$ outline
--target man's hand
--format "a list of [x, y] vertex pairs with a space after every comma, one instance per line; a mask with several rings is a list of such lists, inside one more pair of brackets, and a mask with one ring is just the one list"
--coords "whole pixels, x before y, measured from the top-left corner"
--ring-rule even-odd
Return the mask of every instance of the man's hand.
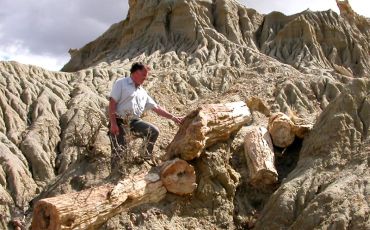
[[177, 125], [181, 125], [184, 120], [185, 117], [178, 117], [174, 116], [172, 119]]
[[176, 123], [178, 125], [180, 125], [183, 121], [185, 117], [180, 117], [174, 116], [170, 113], [166, 111], [166, 110], [159, 106], [155, 108], [153, 108], [153, 111], [159, 115], [168, 119], [170, 119]]
[[116, 135], [120, 134], [119, 133], [119, 128], [117, 124], [111, 124], [110, 130], [111, 134]]
[[112, 98], [110, 98], [109, 103], [109, 119], [111, 124], [110, 127], [110, 133], [114, 135], [118, 135], [119, 133], [119, 128], [116, 122], [116, 105], [117, 105], [116, 101]]

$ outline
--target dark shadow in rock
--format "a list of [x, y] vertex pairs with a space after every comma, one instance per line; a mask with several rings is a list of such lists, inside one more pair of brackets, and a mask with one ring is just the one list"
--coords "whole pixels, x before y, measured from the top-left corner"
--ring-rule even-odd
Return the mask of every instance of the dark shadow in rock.
[[282, 180], [287, 177], [290, 172], [296, 167], [299, 157], [299, 153], [302, 147], [302, 145], [303, 139], [295, 138], [295, 140], [289, 147], [285, 148], [286, 149], [276, 147], [274, 148], [275, 156], [275, 166], [278, 172], [278, 183], [281, 184]]

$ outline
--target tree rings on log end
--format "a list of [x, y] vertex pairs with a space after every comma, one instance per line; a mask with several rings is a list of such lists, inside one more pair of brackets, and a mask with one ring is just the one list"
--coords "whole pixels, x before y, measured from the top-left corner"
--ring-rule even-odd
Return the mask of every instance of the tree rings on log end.
[[179, 195], [184, 195], [191, 194], [195, 190], [196, 186], [196, 177], [194, 167], [187, 162], [183, 160], [176, 158], [176, 159], [169, 161], [162, 167], [161, 174], [161, 179], [167, 191]]

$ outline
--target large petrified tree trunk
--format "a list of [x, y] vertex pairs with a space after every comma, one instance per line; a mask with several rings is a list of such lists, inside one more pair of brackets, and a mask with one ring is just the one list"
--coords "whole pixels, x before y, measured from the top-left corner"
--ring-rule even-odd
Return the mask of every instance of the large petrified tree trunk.
[[[182, 186], [187, 188], [185, 192], [177, 193], [182, 195], [192, 193], [196, 187], [195, 180], [195, 173], [193, 167], [184, 160], [176, 159], [170, 162], [166, 162], [163, 168], [153, 168], [150, 172], [128, 178], [120, 182], [116, 185], [109, 184], [94, 188], [88, 189], [83, 191], [66, 194], [55, 197], [43, 199], [37, 202], [34, 208], [31, 229], [36, 230], [83, 229], [95, 229], [110, 218], [119, 213], [133, 207], [146, 203], [158, 202], [165, 197], [167, 191], [166, 186], [162, 181], [160, 174], [166, 173], [165, 181], [167, 182], [171, 176], [171, 188], [176, 194], [176, 189], [172, 189], [177, 187], [178, 192]], [[180, 164], [182, 167], [173, 167]], [[168, 168], [173, 168], [169, 172]]]
[[251, 121], [251, 114], [249, 109], [245, 103], [241, 101], [237, 102], [222, 104], [212, 104], [204, 105], [187, 115], [177, 134], [167, 148], [164, 160], [172, 159], [177, 156], [185, 160], [191, 160], [200, 156], [204, 148], [208, 147], [218, 142], [227, 140], [231, 134], [236, 132], [244, 125]]
[[250, 181], [251, 185], [257, 186], [268, 185], [276, 183], [278, 179], [278, 174], [276, 169], [274, 165], [274, 155], [272, 141], [269, 133], [266, 128], [262, 127], [250, 126], [252, 127], [247, 127], [244, 142], [244, 150], [247, 163], [249, 171]]

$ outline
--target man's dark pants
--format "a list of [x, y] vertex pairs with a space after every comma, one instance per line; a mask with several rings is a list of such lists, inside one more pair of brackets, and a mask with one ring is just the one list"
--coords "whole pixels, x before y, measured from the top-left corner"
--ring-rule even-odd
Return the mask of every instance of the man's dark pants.
[[134, 136], [143, 138], [147, 138], [146, 145], [146, 153], [148, 157], [152, 154], [154, 145], [159, 135], [159, 131], [157, 127], [153, 125], [138, 118], [132, 119], [127, 122], [120, 118], [117, 118], [116, 120], [119, 128], [119, 135], [114, 135], [109, 133], [111, 139], [113, 151], [121, 148], [125, 148], [127, 143], [126, 139], [127, 131], [124, 127], [129, 125], [130, 131]]

